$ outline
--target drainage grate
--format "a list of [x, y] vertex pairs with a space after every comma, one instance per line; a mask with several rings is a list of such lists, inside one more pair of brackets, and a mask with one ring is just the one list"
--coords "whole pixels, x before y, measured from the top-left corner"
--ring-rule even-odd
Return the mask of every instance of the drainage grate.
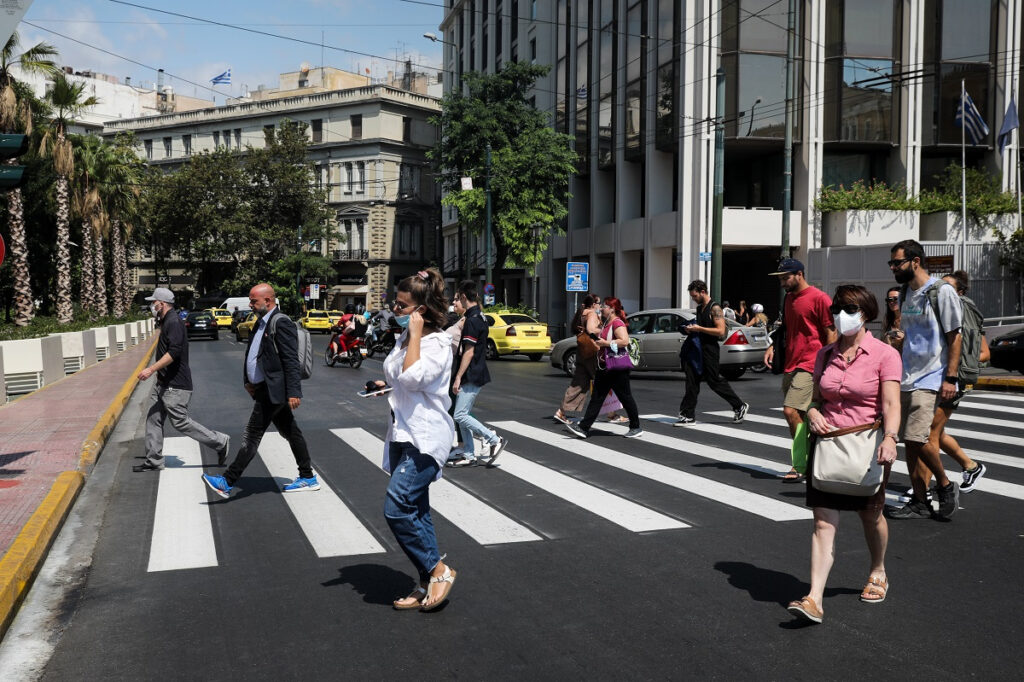
[[26, 372], [24, 373], [11, 373], [5, 375], [6, 391], [9, 396], [26, 394], [37, 390], [43, 386], [43, 376], [42, 372]]

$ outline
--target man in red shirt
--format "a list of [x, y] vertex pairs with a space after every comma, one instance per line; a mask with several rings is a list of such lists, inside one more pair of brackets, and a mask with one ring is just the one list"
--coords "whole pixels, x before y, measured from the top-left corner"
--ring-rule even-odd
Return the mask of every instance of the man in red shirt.
[[[785, 258], [780, 261], [777, 272], [769, 273], [778, 277], [785, 292], [783, 322], [785, 329], [785, 361], [782, 387], [784, 394], [784, 412], [792, 437], [803, 420], [812, 400], [813, 388], [812, 376], [818, 351], [824, 346], [836, 342], [837, 335], [832, 316], [829, 310], [832, 302], [829, 295], [806, 282], [804, 264], [795, 259]], [[784, 476], [784, 482], [800, 482], [805, 478], [794, 469]], [[771, 365], [774, 349], [770, 346], [765, 355], [766, 365]]]

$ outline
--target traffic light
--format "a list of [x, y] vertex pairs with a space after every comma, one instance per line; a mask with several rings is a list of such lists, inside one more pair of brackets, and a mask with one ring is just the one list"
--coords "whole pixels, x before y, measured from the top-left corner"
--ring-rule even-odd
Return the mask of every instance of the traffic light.
[[[17, 134], [0, 134], [0, 160], [19, 157], [27, 151], [29, 144], [28, 136]], [[26, 167], [19, 165], [9, 165], [0, 163], [0, 192], [6, 191], [20, 187], [26, 179], [24, 172]]]

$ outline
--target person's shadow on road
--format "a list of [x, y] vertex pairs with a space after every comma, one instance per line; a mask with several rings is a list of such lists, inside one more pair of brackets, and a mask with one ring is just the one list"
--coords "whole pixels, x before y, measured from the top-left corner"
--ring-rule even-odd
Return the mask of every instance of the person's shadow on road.
[[322, 583], [323, 587], [329, 587], [348, 584], [357, 592], [363, 595], [364, 602], [374, 604], [391, 605], [394, 600], [406, 595], [414, 589], [416, 584], [408, 574], [396, 570], [390, 567], [378, 564], [359, 564], [340, 568], [338, 577]]

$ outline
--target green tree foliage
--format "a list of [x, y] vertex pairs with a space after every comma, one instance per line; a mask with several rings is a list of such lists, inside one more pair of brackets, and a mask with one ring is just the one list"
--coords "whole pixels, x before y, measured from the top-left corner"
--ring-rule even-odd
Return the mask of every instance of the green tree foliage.
[[[468, 73], [462, 78], [467, 92], [456, 88], [444, 97], [441, 114], [430, 120], [440, 128], [440, 141], [429, 155], [446, 194], [442, 202], [457, 208], [461, 223], [478, 235], [485, 229], [485, 160], [487, 143], [492, 147], [491, 189], [495, 264], [515, 267], [532, 266], [542, 258], [547, 240], [552, 231], [562, 231], [561, 221], [567, 214], [568, 184], [576, 158], [571, 137], [554, 131], [550, 126], [548, 116], [532, 107], [527, 100], [527, 93], [537, 79], [547, 73], [551, 67], [522, 63], [509, 63], [497, 74]], [[474, 178], [474, 190], [461, 190], [459, 179], [465, 175]]]

